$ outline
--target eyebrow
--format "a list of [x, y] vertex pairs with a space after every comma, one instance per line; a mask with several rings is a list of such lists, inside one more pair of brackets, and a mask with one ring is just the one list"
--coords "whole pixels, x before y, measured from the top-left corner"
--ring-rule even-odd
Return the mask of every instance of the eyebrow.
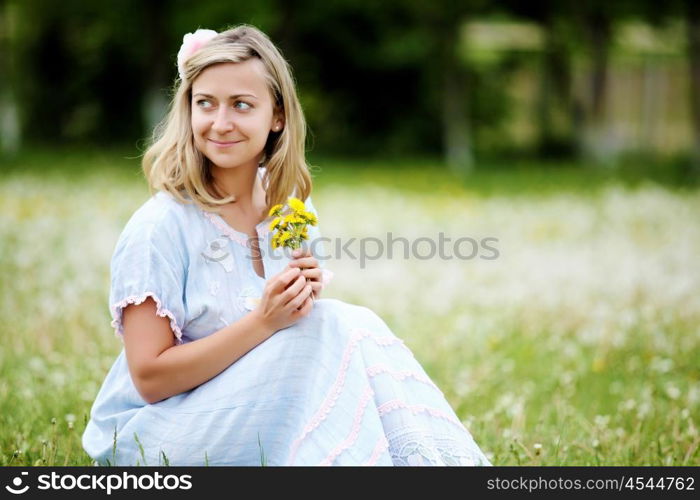
[[[229, 96], [229, 99], [236, 99], [240, 97], [251, 97], [257, 99], [256, 95], [250, 94], [235, 94], [237, 95], [233, 95]], [[193, 96], [194, 97], [200, 95], [204, 97], [211, 98], [215, 98], [215, 97], [209, 94], [203, 93], [198, 93]]]

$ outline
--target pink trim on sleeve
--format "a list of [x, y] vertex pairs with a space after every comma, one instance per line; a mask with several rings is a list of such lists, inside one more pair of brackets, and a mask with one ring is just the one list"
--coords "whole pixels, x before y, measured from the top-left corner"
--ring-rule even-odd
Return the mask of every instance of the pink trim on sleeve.
[[133, 295], [126, 298], [121, 301], [116, 303], [110, 307], [113, 319], [111, 325], [115, 330], [115, 336], [122, 338], [123, 334], [122, 315], [123, 309], [130, 304], [138, 305], [142, 303], [150, 296], [156, 302], [157, 308], [157, 315], [161, 317], [168, 317], [170, 321], [170, 326], [177, 340], [178, 345], [182, 343], [182, 333], [173, 313], [168, 309], [163, 307], [161, 302], [157, 295], [153, 292], [146, 292], [140, 295]]

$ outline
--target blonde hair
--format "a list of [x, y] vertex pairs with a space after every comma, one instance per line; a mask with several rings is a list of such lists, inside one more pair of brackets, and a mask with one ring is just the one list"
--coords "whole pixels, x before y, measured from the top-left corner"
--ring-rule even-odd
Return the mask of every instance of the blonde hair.
[[296, 92], [291, 68], [280, 52], [263, 32], [250, 25], [243, 24], [221, 32], [185, 61], [185, 78], [175, 83], [175, 93], [170, 104], [167, 116], [155, 128], [150, 145], [143, 156], [142, 167], [152, 195], [155, 190], [166, 190], [182, 203], [189, 203], [184, 194], [205, 211], [219, 211], [219, 206], [235, 201], [235, 197], [219, 198], [212, 195], [207, 188], [211, 183], [210, 161], [195, 147], [191, 123], [191, 103], [192, 83], [203, 70], [212, 65], [225, 62], [240, 63], [257, 56], [265, 67], [264, 75], [273, 100], [274, 112], [282, 113], [285, 124], [281, 132], [271, 132], [264, 148], [264, 157], [261, 164], [267, 166], [262, 185], [266, 187], [266, 210], [277, 204], [284, 204], [289, 196], [295, 196], [305, 200], [312, 191], [312, 181], [305, 155], [306, 122]]

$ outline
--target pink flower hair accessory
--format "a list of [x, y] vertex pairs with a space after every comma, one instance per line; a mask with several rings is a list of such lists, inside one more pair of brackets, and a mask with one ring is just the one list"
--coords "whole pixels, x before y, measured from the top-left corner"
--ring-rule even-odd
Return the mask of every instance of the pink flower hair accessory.
[[185, 77], [185, 72], [184, 65], [187, 59], [188, 59], [211, 39], [218, 35], [216, 31], [208, 29], [198, 29], [193, 33], [188, 33], [184, 35], [182, 44], [177, 56], [177, 63], [180, 79], [184, 81]]

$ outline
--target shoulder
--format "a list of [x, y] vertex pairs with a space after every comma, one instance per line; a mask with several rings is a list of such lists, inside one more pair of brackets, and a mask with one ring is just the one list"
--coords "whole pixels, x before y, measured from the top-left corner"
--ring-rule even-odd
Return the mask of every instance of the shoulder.
[[184, 204], [175, 199], [171, 194], [163, 191], [158, 191], [142, 204], [132, 215], [126, 224], [119, 238], [120, 242], [137, 239], [141, 241], [156, 241], [163, 240], [175, 243], [182, 238], [188, 218], [194, 206]]
[[189, 207], [179, 202], [169, 193], [162, 191], [158, 191], [140, 206], [133, 214], [127, 223], [126, 227], [139, 226], [157, 227], [170, 223], [175, 223], [179, 220], [185, 218]]

